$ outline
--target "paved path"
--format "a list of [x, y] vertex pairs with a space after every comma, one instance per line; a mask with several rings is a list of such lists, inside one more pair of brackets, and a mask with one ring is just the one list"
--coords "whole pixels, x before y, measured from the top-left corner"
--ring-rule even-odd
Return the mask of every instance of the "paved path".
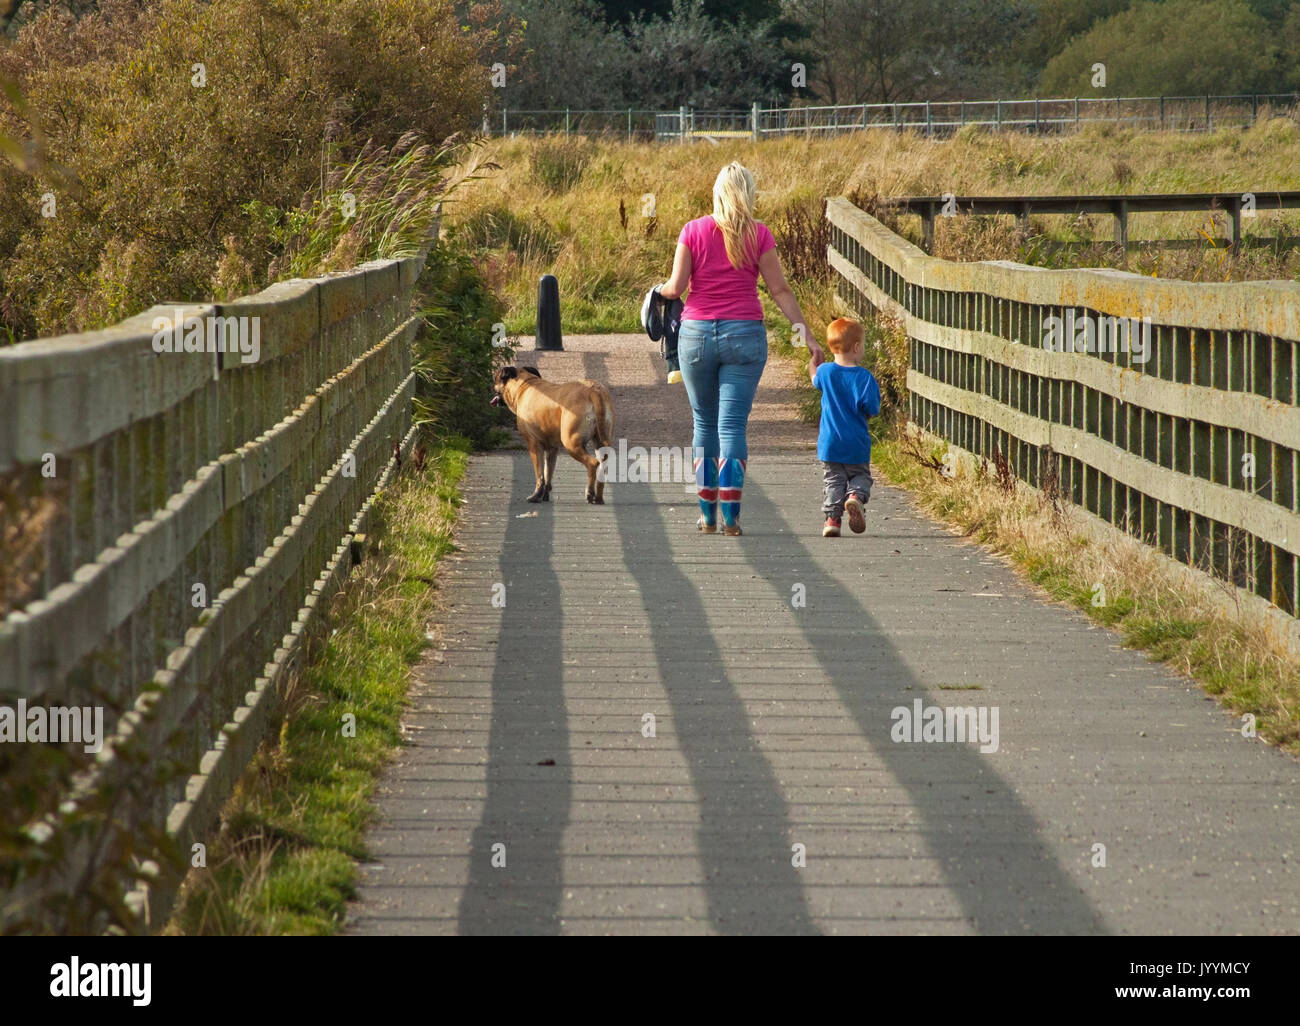
[[[822, 540], [818, 468], [806, 450], [813, 433], [774, 422], [755, 431], [739, 539], [696, 534], [692, 499], [681, 484], [609, 484], [605, 508], [585, 505], [581, 467], [562, 457], [552, 503], [538, 507], [521, 502], [534, 481], [524, 452], [476, 456], [465, 480], [459, 556], [444, 566], [438, 647], [417, 670], [404, 747], [385, 778], [351, 933], [1264, 933], [1300, 931], [1299, 763], [1238, 734], [1238, 723], [1192, 687], [1021, 582], [1006, 566], [914, 511], [904, 492], [879, 486], [868, 508], [866, 535]], [[668, 386], [647, 341], [575, 339], [568, 354], [520, 354], [550, 378], [590, 375], [610, 382], [628, 444], [689, 445], [689, 415], [681, 386]], [[984, 754], [976, 743], [892, 742], [893, 710], [913, 704], [998, 708], [998, 750]], [[781, 409], [789, 372], [770, 364], [761, 399]], [[490, 604], [495, 583], [506, 584], [505, 609]], [[1093, 845], [1105, 844], [1106, 867], [1093, 867]], [[655, 716], [656, 737], [642, 736], [645, 714]], [[807, 865], [795, 867], [792, 845], [804, 845]], [[505, 845], [505, 867], [491, 865], [496, 844]]]

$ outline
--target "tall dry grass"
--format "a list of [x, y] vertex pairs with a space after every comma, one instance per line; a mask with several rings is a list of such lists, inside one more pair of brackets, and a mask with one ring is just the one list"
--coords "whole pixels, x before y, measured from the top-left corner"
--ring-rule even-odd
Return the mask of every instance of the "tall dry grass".
[[[507, 300], [509, 331], [531, 331], [538, 276], [553, 272], [560, 280], [565, 329], [572, 331], [636, 330], [640, 295], [669, 274], [677, 232], [687, 220], [710, 212], [712, 180], [723, 163], [739, 159], [758, 175], [758, 215], [776, 229], [786, 220], [790, 230], [777, 243], [786, 254], [805, 240], [826, 196], [856, 193], [863, 199], [923, 194], [1039, 194], [1300, 190], [1300, 124], [1288, 117], [1274, 117], [1248, 130], [1224, 130], [1210, 134], [1144, 133], [1094, 124], [1073, 135], [1045, 137], [966, 131], [944, 141], [880, 131], [812, 140], [800, 138], [679, 145], [600, 140], [509, 139], [493, 142], [487, 153], [502, 169], [471, 186], [453, 214], [477, 247], [480, 260]], [[1130, 239], [1145, 247], [1127, 255], [1129, 269], [1197, 281], [1300, 276], [1300, 254], [1249, 246], [1239, 259], [1223, 249], [1223, 214], [1216, 226], [1208, 214], [1139, 215], [1130, 220]], [[1014, 259], [1051, 266], [1115, 266], [1124, 260], [1110, 243], [1109, 218], [1033, 217], [1029, 233], [1017, 233], [1011, 219], [959, 218], [941, 221], [936, 232], [936, 253], [956, 259]], [[1300, 212], [1264, 213], [1246, 224], [1247, 234], [1300, 237]], [[1163, 250], [1148, 244], [1157, 239], [1186, 239], [1192, 248]], [[897, 228], [919, 241], [918, 219], [903, 217]], [[799, 267], [804, 282], [821, 280]]]

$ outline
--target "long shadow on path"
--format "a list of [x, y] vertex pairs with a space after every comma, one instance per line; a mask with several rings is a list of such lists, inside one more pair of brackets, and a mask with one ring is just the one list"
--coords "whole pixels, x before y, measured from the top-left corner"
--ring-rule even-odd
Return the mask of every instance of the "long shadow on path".
[[713, 636], [700, 592], [674, 561], [663, 519], [663, 507], [648, 487], [623, 486], [612, 499], [626, 563], [641, 592], [660, 678], [671, 704], [671, 724], [659, 728], [660, 743], [676, 743], [687, 762], [699, 804], [698, 850], [712, 925], [721, 933], [817, 934], [796, 871], [792, 865], [788, 813], [775, 774], [750, 733], [747, 712], [728, 677], [717, 637]]
[[[520, 934], [559, 933], [562, 890], [561, 841], [570, 816], [572, 790], [568, 725], [563, 691], [562, 636], [563, 615], [558, 577], [553, 569], [554, 522], [550, 508], [538, 517], [520, 520], [510, 512], [500, 554], [500, 581], [506, 585], [506, 599], [494, 659], [485, 804], [471, 843], [470, 879], [462, 894], [459, 909], [459, 931], [463, 934]], [[531, 463], [522, 453], [513, 460], [512, 496], [525, 494], [534, 484]], [[493, 845], [504, 845], [504, 867], [492, 865]], [[530, 710], [525, 716], [514, 706], [525, 697]], [[491, 595], [485, 590], [483, 600], [486, 607]]]
[[[761, 485], [750, 476], [745, 489], [745, 518], [756, 530], [736, 540], [755, 573], [787, 601], [791, 574], [806, 586], [810, 607], [795, 617], [808, 647], [866, 741], [907, 796], [926, 849], [941, 864], [948, 888], [979, 933], [1096, 934], [1108, 930], [1082, 890], [1058, 864], [1055, 854], [1041, 838], [1038, 821], [976, 746], [963, 744], [900, 744], [890, 740], [891, 711], [920, 697], [929, 705], [972, 704], [929, 696], [892, 643], [883, 639], [869, 609], [837, 578], [826, 572]], [[954, 801], [951, 789], [934, 787], [935, 783], [967, 783], [976, 801]], [[771, 536], [781, 532], [778, 552], [773, 550]], [[846, 621], [861, 625], [856, 629], [844, 627]]]

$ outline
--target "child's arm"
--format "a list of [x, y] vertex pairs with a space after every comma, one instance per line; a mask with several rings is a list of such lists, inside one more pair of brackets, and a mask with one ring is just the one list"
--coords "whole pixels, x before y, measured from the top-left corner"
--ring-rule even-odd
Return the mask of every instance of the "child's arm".
[[819, 369], [825, 362], [824, 357], [820, 350], [814, 350], [811, 355], [808, 366], [808, 372], [812, 385], [820, 391], [821, 387], [817, 381], [817, 373]]
[[881, 406], [881, 398], [879, 386], [875, 376], [868, 371], [870, 378], [862, 401], [859, 408], [866, 418], [871, 418], [879, 415]]

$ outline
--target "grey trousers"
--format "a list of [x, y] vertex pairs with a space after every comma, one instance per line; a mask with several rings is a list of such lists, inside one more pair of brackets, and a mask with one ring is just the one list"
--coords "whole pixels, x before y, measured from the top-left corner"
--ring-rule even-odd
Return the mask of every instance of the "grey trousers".
[[869, 500], [872, 481], [867, 464], [850, 464], [823, 462], [824, 489], [823, 514], [829, 518], [840, 519], [843, 513], [845, 501], [849, 492], [855, 493], [864, 504]]

